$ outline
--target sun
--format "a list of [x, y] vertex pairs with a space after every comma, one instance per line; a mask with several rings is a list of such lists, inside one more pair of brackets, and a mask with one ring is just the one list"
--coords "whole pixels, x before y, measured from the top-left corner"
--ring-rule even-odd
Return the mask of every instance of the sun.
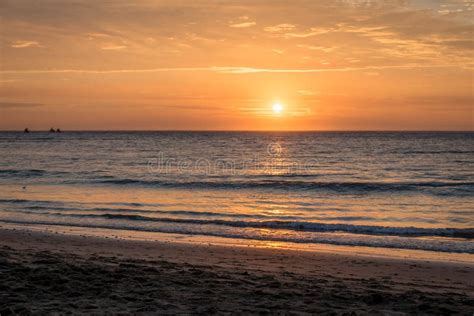
[[283, 106], [279, 103], [275, 103], [272, 105], [272, 109], [275, 114], [281, 114], [283, 110]]

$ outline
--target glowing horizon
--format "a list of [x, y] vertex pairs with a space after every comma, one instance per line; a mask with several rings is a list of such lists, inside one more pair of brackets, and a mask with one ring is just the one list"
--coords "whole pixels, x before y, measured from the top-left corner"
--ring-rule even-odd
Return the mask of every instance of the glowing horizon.
[[[474, 1], [424, 1], [330, 0], [286, 2], [234, 0], [224, 4], [211, 0], [203, 0], [177, 4], [170, 1], [149, 0], [138, 3], [122, 0], [96, 3], [82, 0], [69, 4], [53, 0], [37, 5], [31, 0], [2, 2], [2, 27], [0, 65], [0, 130], [48, 130], [51, 126], [66, 130], [410, 130], [473, 130], [474, 48], [472, 16]], [[282, 108], [275, 110], [276, 99]]]

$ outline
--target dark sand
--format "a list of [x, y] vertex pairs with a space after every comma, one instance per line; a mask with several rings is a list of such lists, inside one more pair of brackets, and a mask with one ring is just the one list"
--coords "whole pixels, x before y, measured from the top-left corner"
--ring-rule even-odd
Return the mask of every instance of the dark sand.
[[314, 314], [382, 314], [386, 315], [413, 314], [459, 314], [472, 315], [474, 311], [474, 264], [419, 261], [285, 250], [231, 247], [138, 241], [117, 240], [0, 229], [0, 314], [119, 314], [176, 314], [241, 314], [245, 313]]

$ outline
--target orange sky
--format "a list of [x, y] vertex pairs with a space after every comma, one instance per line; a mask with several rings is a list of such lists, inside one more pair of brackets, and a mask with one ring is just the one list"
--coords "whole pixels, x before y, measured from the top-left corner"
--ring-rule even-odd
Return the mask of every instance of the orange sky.
[[[219, 1], [215, 0], [163, 1], [86, 0], [62, 1], [5, 0], [0, 3], [0, 130], [47, 129], [53, 126], [68, 130], [413, 130], [473, 130], [473, 72], [474, 68], [473, 51], [473, 0], [420, 0], [416, 1], [338, 0], [279, 1], [261, 0]], [[279, 116], [272, 112], [272, 105], [279, 101], [285, 108]]]

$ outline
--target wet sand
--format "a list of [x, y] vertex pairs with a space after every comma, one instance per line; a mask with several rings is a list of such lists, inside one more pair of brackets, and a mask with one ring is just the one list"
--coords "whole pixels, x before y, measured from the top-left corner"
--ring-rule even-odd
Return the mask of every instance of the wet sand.
[[474, 311], [474, 263], [459, 263], [383, 258], [335, 253], [220, 246], [212, 245], [109, 239], [87, 236], [73, 236], [0, 228], [0, 314], [121, 314], [183, 313], [188, 314], [296, 313], [301, 314], [459, 314], [472, 315]]

